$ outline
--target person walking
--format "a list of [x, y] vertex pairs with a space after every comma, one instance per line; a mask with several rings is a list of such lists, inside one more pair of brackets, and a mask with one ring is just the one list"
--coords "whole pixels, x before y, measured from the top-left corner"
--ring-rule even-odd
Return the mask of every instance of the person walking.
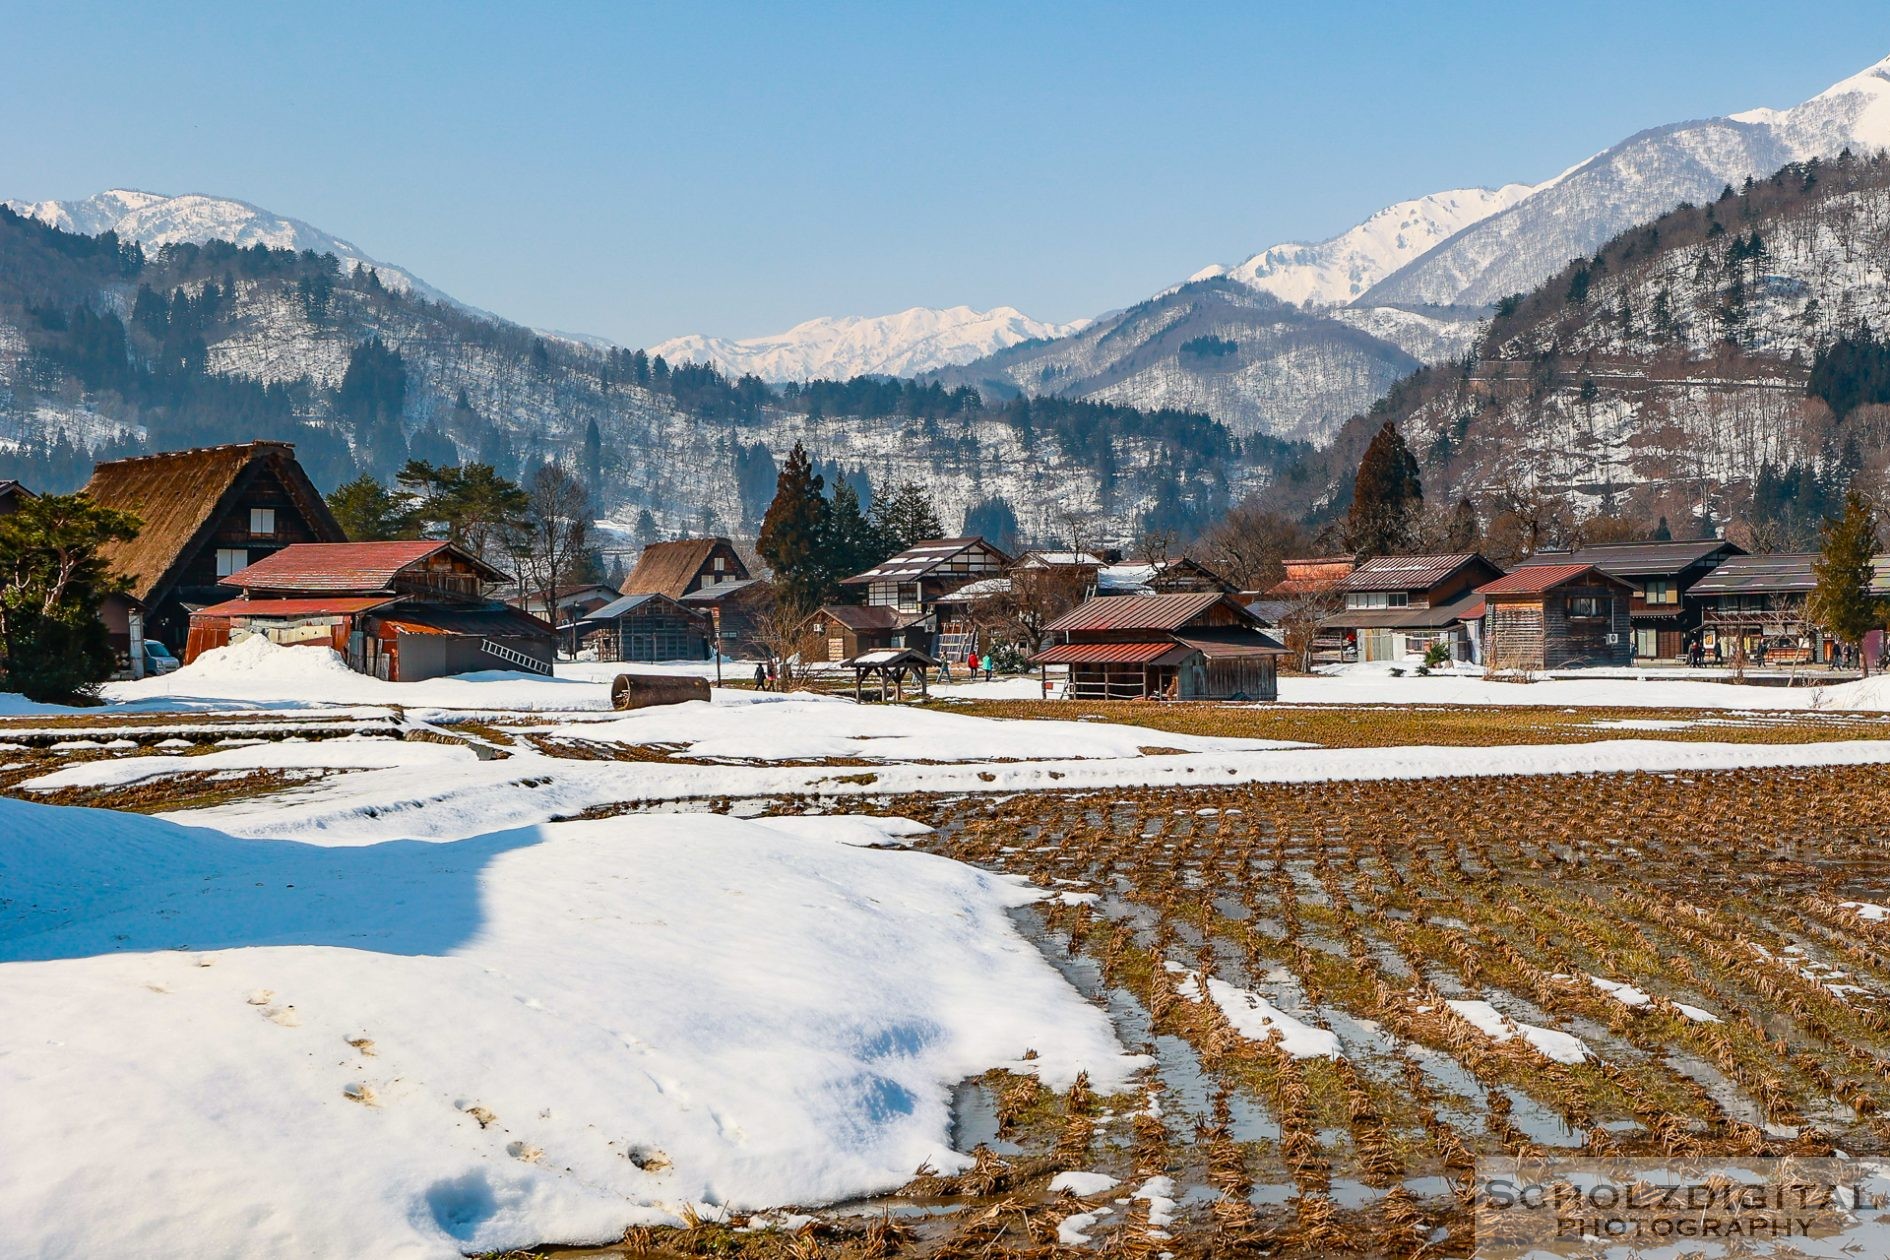
[[767, 679], [765, 666], [758, 662], [755, 668], [754, 683], [756, 689], [762, 691], [767, 690]]
[[983, 657], [982, 661], [985, 678], [987, 682], [992, 680], [994, 668], [994, 659], [989, 649], [987, 649]]
[[965, 661], [967, 669], [967, 680], [976, 682], [979, 668], [979, 657], [974, 640], [973, 645], [968, 649]]

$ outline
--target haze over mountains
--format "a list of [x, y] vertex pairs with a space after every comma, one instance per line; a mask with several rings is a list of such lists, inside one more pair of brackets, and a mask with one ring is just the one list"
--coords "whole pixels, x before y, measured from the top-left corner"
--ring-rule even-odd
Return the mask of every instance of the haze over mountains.
[[805, 321], [782, 334], [738, 340], [694, 335], [670, 339], [649, 349], [671, 360], [710, 363], [731, 376], [754, 375], [768, 381], [844, 379], [860, 375], [912, 376], [941, 367], [968, 362], [1024, 341], [1061, 337], [1082, 327], [1087, 321], [1058, 325], [1037, 321], [1006, 305], [982, 312], [963, 305], [940, 309], [915, 307], [893, 315], [877, 317], [826, 317]]

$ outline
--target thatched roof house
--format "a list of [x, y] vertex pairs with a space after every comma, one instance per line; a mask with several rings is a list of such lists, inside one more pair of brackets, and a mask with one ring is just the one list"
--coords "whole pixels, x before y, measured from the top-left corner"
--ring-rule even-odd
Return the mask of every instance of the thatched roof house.
[[750, 579], [751, 574], [727, 537], [706, 537], [652, 543], [645, 547], [635, 568], [622, 585], [621, 594], [661, 594], [672, 600], [679, 600], [707, 586]]
[[99, 464], [85, 490], [100, 505], [134, 513], [142, 522], [138, 536], [129, 542], [108, 545], [104, 553], [117, 572], [129, 579], [131, 595], [149, 608], [145, 634], [180, 651], [187, 635], [189, 609], [230, 598], [236, 592], [224, 579], [292, 542], [343, 542], [342, 530], [285, 442], [257, 441], [128, 458]]

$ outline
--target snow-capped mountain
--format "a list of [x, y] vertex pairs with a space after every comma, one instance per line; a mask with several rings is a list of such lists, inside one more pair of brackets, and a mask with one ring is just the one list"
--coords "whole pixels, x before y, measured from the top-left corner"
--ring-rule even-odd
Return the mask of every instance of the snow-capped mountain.
[[147, 248], [220, 239], [244, 247], [258, 245], [333, 254], [352, 268], [371, 267], [386, 287], [463, 307], [459, 302], [400, 267], [374, 258], [347, 241], [300, 220], [276, 214], [241, 200], [199, 194], [169, 195], [129, 189], [112, 189], [80, 200], [4, 201], [14, 212], [76, 234], [95, 235], [110, 230]]
[[1339, 306], [1353, 302], [1378, 282], [1463, 229], [1509, 208], [1535, 191], [1534, 185], [1510, 184], [1499, 189], [1473, 188], [1455, 189], [1397, 203], [1384, 208], [1342, 234], [1317, 243], [1277, 243], [1232, 267], [1210, 266], [1190, 277], [1192, 281], [1223, 275], [1291, 303]]
[[915, 307], [896, 314], [877, 317], [825, 317], [808, 320], [780, 334], [738, 340], [697, 335], [673, 338], [650, 349], [669, 360], [711, 363], [732, 377], [751, 374], [769, 381], [838, 379], [877, 374], [906, 376], [971, 361], [1026, 341], [1057, 338], [1078, 330], [1088, 321], [1058, 325], [1035, 320], [1006, 305], [981, 312], [963, 305], [940, 309]]
[[1356, 301], [1363, 306], [1394, 302], [1487, 305], [1511, 293], [1526, 291], [1574, 257], [1588, 254], [1621, 230], [1669, 210], [1682, 201], [1704, 201], [1717, 195], [1727, 183], [1739, 187], [1747, 177], [1762, 178], [1789, 162], [1835, 157], [1846, 148], [1865, 154], [1890, 145], [1890, 57], [1795, 106], [1784, 110], [1756, 109], [1724, 117], [1672, 124], [1643, 131], [1567, 170], [1504, 209], [1467, 227], [1372, 287]]

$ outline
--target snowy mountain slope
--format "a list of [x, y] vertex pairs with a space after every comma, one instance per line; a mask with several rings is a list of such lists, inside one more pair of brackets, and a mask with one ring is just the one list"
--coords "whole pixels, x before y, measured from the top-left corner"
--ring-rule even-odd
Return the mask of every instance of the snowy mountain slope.
[[1789, 110], [1757, 109], [1725, 117], [1673, 124], [1643, 131], [1559, 175], [1508, 208], [1469, 226], [1370, 288], [1359, 304], [1420, 303], [1487, 305], [1508, 294], [1526, 291], [1574, 257], [1585, 255], [1623, 229], [1667, 211], [1680, 202], [1710, 200], [1728, 183], [1739, 186], [1747, 177], [1762, 178], [1789, 162], [1834, 157], [1845, 148], [1868, 154], [1890, 143], [1890, 61], [1889, 57]]
[[1384, 208], [1342, 234], [1314, 244], [1290, 243], [1274, 245], [1233, 267], [1211, 266], [1189, 278], [1193, 281], [1223, 275], [1288, 302], [1326, 306], [1351, 303], [1385, 277], [1467, 227], [1503, 211], [1535, 191], [1533, 186], [1512, 183], [1499, 189], [1471, 188], [1450, 190], [1400, 202]]
[[282, 216], [237, 199], [194, 194], [174, 196], [127, 189], [112, 189], [80, 200], [4, 201], [5, 205], [17, 213], [76, 234], [95, 235], [108, 231], [151, 249], [176, 243], [224, 240], [245, 248], [259, 244], [270, 248], [331, 253], [353, 268], [371, 267], [387, 287], [470, 309], [401, 267], [374, 258], [351, 243], [298, 219]]
[[710, 363], [731, 376], [754, 375], [768, 381], [823, 379], [843, 380], [860, 375], [911, 375], [972, 360], [1028, 340], [1060, 337], [1081, 327], [1083, 322], [1057, 325], [1034, 320], [1007, 305], [983, 312], [963, 305], [940, 309], [917, 307], [882, 317], [822, 317], [806, 321], [780, 334], [739, 340], [698, 335], [673, 338], [650, 349], [673, 362]]
[[1368, 406], [1395, 380], [1417, 367], [1418, 360], [1373, 334], [1298, 308], [1224, 277], [1190, 283], [1054, 341], [1025, 344], [933, 377], [946, 383], [1133, 405], [1144, 409], [1173, 408], [1203, 411], [1239, 434], [1253, 433], [1319, 442], [1356, 410]]
[[1469, 360], [1430, 367], [1394, 389], [1384, 410], [1344, 425], [1310, 485], [1313, 498], [1343, 485], [1372, 430], [1391, 418], [1419, 458], [1430, 497], [1472, 496], [1488, 514], [1508, 504], [1555, 502], [1563, 530], [1584, 514], [1611, 511], [1645, 523], [1665, 514], [1677, 532], [1704, 508], [1717, 528], [1733, 528], [1735, 538], [1785, 550], [1816, 546], [1816, 521], [1856, 475], [1873, 487], [1890, 479], [1890, 413], [1870, 392], [1873, 350], [1832, 351], [1865, 328], [1890, 328], [1890, 155], [1794, 163], [1735, 195], [1680, 209], [1629, 230], [1558, 272], [1495, 317]]

